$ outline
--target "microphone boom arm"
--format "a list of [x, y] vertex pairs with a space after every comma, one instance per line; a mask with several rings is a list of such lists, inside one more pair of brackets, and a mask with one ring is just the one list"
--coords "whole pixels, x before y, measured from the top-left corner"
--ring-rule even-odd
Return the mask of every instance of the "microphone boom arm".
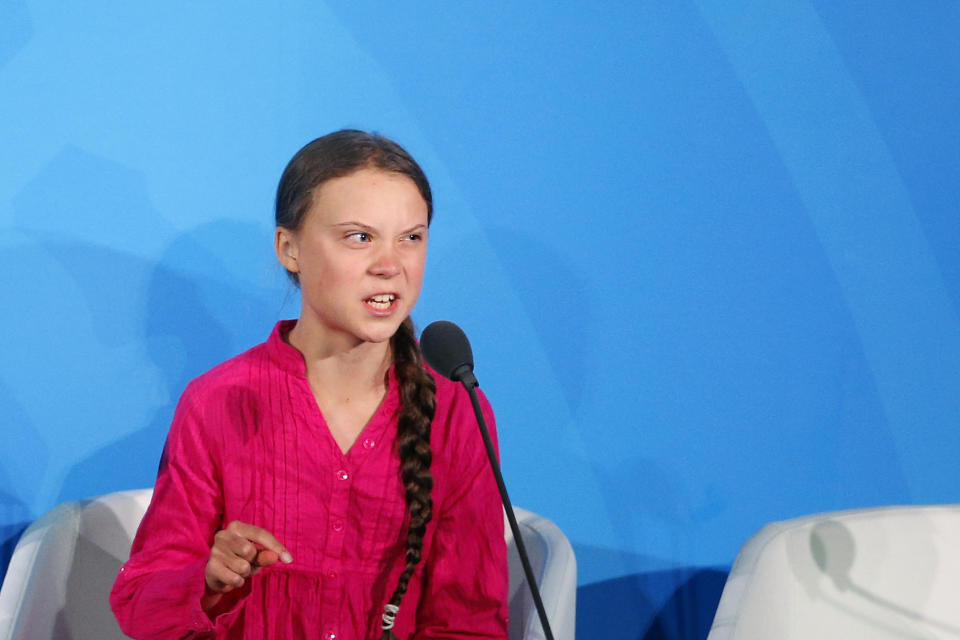
[[483, 416], [476, 390], [479, 384], [472, 371], [468, 369], [456, 377], [463, 385], [469, 394], [488, 456], [498, 487], [509, 523], [519, 554], [524, 573], [530, 589], [539, 618], [547, 640], [554, 640], [537, 584], [525, 547], [508, 493], [503, 479], [489, 432]]

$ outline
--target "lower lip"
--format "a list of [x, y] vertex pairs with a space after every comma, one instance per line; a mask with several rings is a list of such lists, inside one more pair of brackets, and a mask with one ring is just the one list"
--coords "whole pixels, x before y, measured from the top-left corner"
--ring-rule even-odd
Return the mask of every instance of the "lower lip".
[[398, 298], [394, 298], [387, 307], [377, 307], [372, 305], [366, 300], [364, 301], [364, 305], [368, 312], [379, 317], [386, 317], [392, 315], [397, 308], [399, 299]]

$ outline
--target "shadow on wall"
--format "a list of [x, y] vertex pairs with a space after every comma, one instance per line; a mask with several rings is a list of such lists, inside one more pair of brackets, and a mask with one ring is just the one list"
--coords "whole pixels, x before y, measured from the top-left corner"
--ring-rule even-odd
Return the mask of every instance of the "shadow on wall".
[[[69, 424], [71, 439], [58, 438], [66, 427], [59, 422], [44, 425], [44, 433], [53, 443], [61, 467], [43, 470], [43, 478], [60, 478], [58, 502], [153, 484], [163, 443], [177, 399], [189, 380], [217, 363], [265, 339], [284, 303], [282, 272], [273, 268], [271, 225], [241, 222], [234, 217], [213, 217], [227, 212], [197, 211], [198, 226], [182, 232], [153, 208], [142, 171], [68, 145], [14, 198], [17, 237], [24, 239], [14, 252], [0, 254], [0, 262], [22, 271], [22, 296], [39, 309], [46, 333], [56, 336], [70, 355], [76, 382], [54, 399], [55, 406], [82, 407]], [[77, 317], [48, 312], [52, 300], [64, 305], [67, 295]], [[23, 339], [42, 351], [54, 347], [33, 338], [44, 333], [33, 326]], [[38, 366], [31, 371], [41, 386], [53, 376]], [[31, 268], [33, 255], [49, 261], [49, 269]], [[99, 449], [89, 451], [85, 433], [98, 440]], [[34, 497], [32, 484], [21, 492], [28, 504]], [[14, 467], [10, 469], [14, 479], [26, 476]], [[0, 526], [19, 521], [5, 517]], [[0, 388], [0, 408], [7, 404]]]
[[[153, 485], [162, 448], [179, 396], [190, 380], [217, 364], [266, 339], [283, 303], [279, 292], [270, 290], [258, 274], [238, 274], [207, 248], [226, 241], [242, 248], [268, 244], [255, 227], [224, 220], [207, 224], [177, 237], [167, 249], [159, 263], [153, 266], [146, 288], [143, 334], [139, 336], [150, 362], [162, 374], [167, 402], [156, 411], [147, 425], [105, 446], [74, 465], [67, 474], [59, 500], [71, 499], [70, 491], [78, 485], [86, 488], [81, 495], [93, 496], [121, 489], [145, 488]], [[261, 265], [262, 261], [240, 251], [250, 265]], [[104, 477], [100, 470], [110, 467], [111, 473]]]
[[[580, 640], [607, 639], [630, 640], [703, 640], [707, 637], [728, 573], [726, 569], [708, 568], [678, 568], [673, 570], [639, 573], [582, 586], [577, 590], [577, 610], [576, 637]], [[655, 594], [667, 594], [665, 601]]]
[[15, 547], [21, 536], [32, 520], [25, 506], [7, 493], [0, 493], [0, 509], [3, 513], [3, 522], [0, 522], [0, 585], [4, 578]]
[[34, 32], [32, 21], [26, 2], [17, 0], [0, 3], [0, 69], [4, 66], [32, 39]]
[[[191, 377], [198, 374], [204, 365], [226, 357], [229, 353], [229, 340], [224, 329], [213, 318], [191, 278], [158, 264], [148, 280], [146, 295], [145, 332], [132, 339], [141, 342], [139, 346], [160, 373], [165, 389], [156, 393], [166, 397], [166, 401], [159, 406], [148, 423], [99, 449], [75, 463], [67, 473], [58, 500], [63, 501], [85, 496], [93, 496], [121, 489], [131, 489], [152, 486], [166, 433], [179, 395]], [[125, 319], [137, 319], [132, 313]]]
[[[523, 304], [531, 326], [538, 334], [544, 353], [550, 361], [552, 373], [559, 379], [558, 389], [563, 393], [572, 412], [577, 413], [581, 408], [588, 356], [587, 349], [588, 341], [570, 338], [581, 335], [591, 325], [591, 290], [587, 278], [571, 257], [536, 237], [511, 228], [492, 226], [486, 230], [486, 239], [494, 249], [518, 301]], [[562, 308], [564, 313], [551, 314], [549, 321], [544, 321], [544, 310]]]
[[[19, 489], [13, 479], [26, 478], [38, 478], [47, 468], [49, 453], [28, 414], [8, 387], [0, 381], [0, 413], [3, 417], [4, 444], [0, 454], [0, 584], [4, 578], [15, 547], [22, 533], [33, 519], [30, 509], [25, 501], [28, 497], [23, 489]], [[0, 256], [0, 266], [4, 261]]]

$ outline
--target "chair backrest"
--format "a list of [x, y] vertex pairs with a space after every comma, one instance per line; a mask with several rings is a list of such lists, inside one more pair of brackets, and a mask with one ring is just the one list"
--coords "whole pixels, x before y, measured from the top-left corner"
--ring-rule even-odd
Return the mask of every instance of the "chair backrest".
[[931, 638], [960, 638], [960, 505], [916, 507], [888, 507], [818, 514], [767, 525], [743, 545], [728, 577], [708, 640], [824, 639]]
[[88, 500], [60, 504], [34, 523], [23, 534], [17, 545], [0, 592], [0, 639], [82, 638], [125, 639], [108, 606], [108, 595], [120, 567], [129, 556], [131, 542], [152, 494], [151, 489], [115, 493]]
[[[114, 493], [89, 500], [61, 504], [33, 523], [24, 533], [17, 545], [0, 593], [0, 640], [21, 640], [59, 638], [110, 640], [124, 638], [109, 608], [108, 595], [120, 566], [128, 559], [132, 540], [152, 495], [152, 488]], [[540, 582], [544, 603], [556, 640], [573, 640], [576, 585], [576, 562], [569, 542], [552, 522], [522, 509], [517, 509], [517, 516], [534, 571]], [[510, 568], [510, 640], [536, 640], [544, 637], [522, 570], [510, 530], [506, 527]]]
[[[514, 507], [515, 514], [533, 572], [538, 582], [544, 607], [555, 640], [574, 640], [577, 572], [575, 556], [569, 541], [554, 523], [529, 511]], [[508, 545], [508, 557], [510, 573], [509, 608], [510, 621], [509, 636], [511, 640], [540, 640], [546, 637], [543, 631], [509, 526], [505, 520], [505, 534]]]

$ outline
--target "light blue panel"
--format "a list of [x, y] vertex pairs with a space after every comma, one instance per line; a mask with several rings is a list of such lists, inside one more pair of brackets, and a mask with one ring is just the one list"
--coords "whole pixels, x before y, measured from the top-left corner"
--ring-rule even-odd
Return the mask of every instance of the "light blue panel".
[[[482, 277], [498, 294], [470, 289], [465, 315], [495, 314], [505, 320], [478, 327], [494, 377], [486, 386], [497, 396], [506, 462], [519, 501], [539, 505], [579, 542], [632, 551], [618, 568], [585, 566], [586, 580], [690, 561], [709, 565], [733, 554], [742, 537], [765, 520], [847, 503], [908, 499], [892, 442], [869, 432], [884, 420], [835, 277], [778, 151], [700, 15], [689, 7], [612, 9], [517, 8], [492, 17], [481, 10], [437, 10], [438, 34], [425, 42], [405, 37], [399, 14], [370, 19], [367, 7], [352, 3], [338, 8], [396, 79], [398, 91], [424, 115], [449, 165], [455, 167], [499, 260], [485, 263]], [[831, 449], [839, 419], [849, 425], [841, 439], [852, 444], [868, 435], [871, 448], [843, 464]], [[794, 468], [775, 493], [753, 479]], [[890, 469], [879, 486], [857, 479], [875, 465]], [[625, 502], [609, 486], [631, 487], [638, 499]], [[727, 539], [710, 535], [718, 529], [739, 532]], [[437, 59], [433, 68], [415, 65], [420, 58]], [[545, 492], [541, 472], [556, 480]], [[526, 468], [534, 451], [538, 467]], [[569, 495], [583, 496], [572, 508]]]
[[767, 521], [823, 510], [890, 503], [954, 501], [960, 388], [960, 87], [959, 6], [953, 2], [620, 3], [614, 5], [342, 2], [140, 4], [11, 1], [0, 4], [0, 258], [5, 285], [0, 291], [0, 406], [9, 443], [0, 450], [0, 562], [24, 525], [59, 501], [151, 483], [175, 401], [189, 378], [264, 338], [275, 320], [295, 314], [300, 302], [272, 257], [272, 198], [286, 159], [307, 139], [345, 125], [377, 130], [398, 138], [422, 162], [433, 184], [436, 204], [426, 287], [414, 317], [421, 326], [441, 317], [459, 322], [472, 339], [480, 379], [497, 412], [504, 469], [514, 502], [555, 519], [573, 541], [580, 562], [580, 637], [703, 638], [728, 566], [742, 540]]
[[[951, 467], [960, 450], [955, 431], [960, 418], [957, 365], [960, 360], [960, 322], [950, 292], [891, 155], [862, 97], [815, 11], [801, 3], [789, 8], [731, 11], [729, 4], [702, 2], [702, 8], [777, 145], [819, 236], [848, 306], [874, 380], [911, 494], [922, 501], [947, 501], [956, 495]], [[741, 37], [746, 31], [753, 35], [749, 41]]]

